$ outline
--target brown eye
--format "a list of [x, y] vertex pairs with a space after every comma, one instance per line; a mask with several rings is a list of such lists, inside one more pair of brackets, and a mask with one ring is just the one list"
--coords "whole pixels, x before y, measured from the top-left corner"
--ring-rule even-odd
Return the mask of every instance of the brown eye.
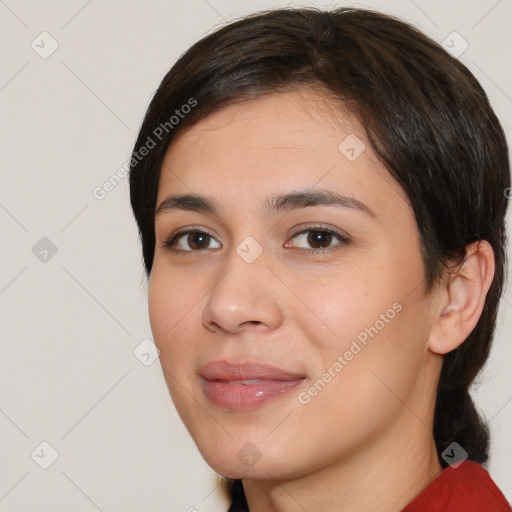
[[203, 249], [208, 246], [209, 238], [210, 240], [211, 236], [201, 232], [192, 233], [188, 234], [186, 240], [190, 247], [194, 250], [198, 250]]
[[329, 229], [318, 227], [313, 227], [297, 233], [291, 238], [299, 240], [299, 243], [292, 246], [293, 247], [303, 249], [309, 253], [321, 252], [337, 248], [338, 246], [347, 245], [351, 239]]
[[309, 231], [307, 238], [307, 242], [314, 248], [324, 248], [329, 246], [332, 240], [332, 233], [325, 231]]
[[[211, 235], [205, 232], [196, 230], [190, 230], [173, 235], [165, 242], [164, 247], [175, 251], [176, 252], [197, 252], [202, 250], [211, 249], [209, 246], [212, 241], [216, 241]], [[212, 248], [219, 248], [220, 244], [217, 242], [218, 245]]]

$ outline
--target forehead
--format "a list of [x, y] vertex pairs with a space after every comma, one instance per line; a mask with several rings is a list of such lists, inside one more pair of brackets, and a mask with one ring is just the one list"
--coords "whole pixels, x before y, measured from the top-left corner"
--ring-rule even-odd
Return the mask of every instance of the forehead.
[[236, 200], [241, 205], [247, 204], [260, 194], [266, 197], [273, 193], [284, 193], [288, 190], [299, 187], [327, 186], [355, 196], [366, 202], [385, 209], [390, 200], [403, 208], [408, 208], [408, 202], [405, 194], [373, 152], [366, 135], [358, 120], [345, 107], [343, 103], [315, 90], [304, 89], [271, 94], [227, 106], [213, 113], [179, 134], [168, 148], [161, 170], [158, 203], [170, 192], [205, 193], [227, 200]]

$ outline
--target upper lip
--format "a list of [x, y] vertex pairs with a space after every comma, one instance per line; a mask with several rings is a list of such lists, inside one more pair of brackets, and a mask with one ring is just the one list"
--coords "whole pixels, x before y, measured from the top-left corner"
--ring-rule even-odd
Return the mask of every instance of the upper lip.
[[201, 369], [200, 374], [205, 380], [223, 380], [227, 381], [255, 379], [268, 380], [293, 380], [305, 378], [303, 374], [296, 372], [286, 371], [281, 368], [276, 366], [258, 362], [229, 362], [225, 360], [221, 360], [208, 363]]

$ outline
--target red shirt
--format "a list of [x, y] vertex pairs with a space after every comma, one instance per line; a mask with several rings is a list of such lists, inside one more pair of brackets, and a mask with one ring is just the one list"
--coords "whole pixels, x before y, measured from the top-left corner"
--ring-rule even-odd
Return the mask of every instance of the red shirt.
[[484, 468], [475, 462], [466, 460], [455, 469], [449, 466], [403, 509], [402, 512], [510, 512], [512, 508]]

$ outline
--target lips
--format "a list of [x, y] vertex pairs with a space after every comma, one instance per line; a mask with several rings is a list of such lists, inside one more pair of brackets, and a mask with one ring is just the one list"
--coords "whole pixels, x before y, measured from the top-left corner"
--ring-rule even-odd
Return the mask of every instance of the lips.
[[255, 362], [233, 363], [223, 360], [209, 363], [204, 366], [200, 372], [200, 375], [207, 380], [212, 381], [245, 381], [257, 379], [262, 380], [274, 380], [287, 381], [305, 378], [304, 374], [297, 372], [286, 371], [276, 366]]
[[302, 373], [284, 370], [276, 366], [255, 362], [231, 363], [223, 360], [210, 363], [204, 366], [200, 373], [203, 380], [203, 392], [210, 401], [218, 406], [230, 409], [245, 409], [254, 408], [286, 394], [301, 384], [305, 382], [305, 377]]
[[244, 379], [246, 380], [218, 380], [218, 382], [223, 382], [234, 385], [234, 384], [243, 385], [250, 385], [258, 383], [263, 383], [267, 380], [268, 382], [268, 379]]

